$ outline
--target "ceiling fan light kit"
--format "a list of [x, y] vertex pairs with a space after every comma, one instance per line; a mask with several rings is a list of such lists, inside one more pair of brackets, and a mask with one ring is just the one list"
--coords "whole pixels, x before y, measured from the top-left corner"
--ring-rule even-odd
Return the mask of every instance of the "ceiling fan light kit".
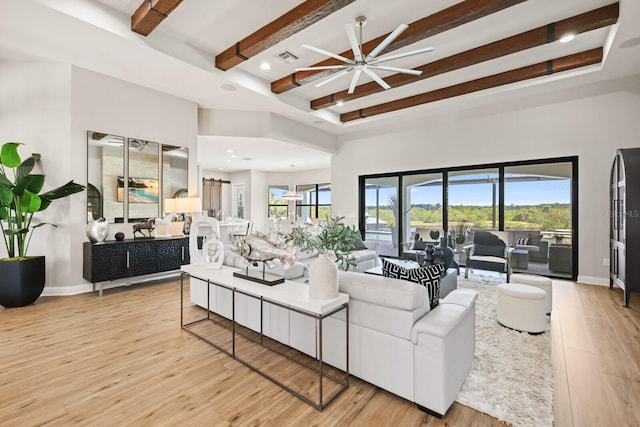
[[353, 71], [353, 76], [347, 94], [351, 94], [355, 91], [359, 78], [363, 72], [386, 90], [391, 87], [373, 70], [382, 70], [419, 76], [423, 71], [404, 68], [380, 65], [380, 63], [431, 51], [434, 47], [428, 47], [405, 52], [377, 57], [380, 53], [409, 27], [405, 24], [401, 24], [367, 55], [362, 52], [362, 29], [368, 20], [363, 16], [358, 16], [355, 20], [355, 25], [359, 27], [359, 39], [356, 35], [352, 24], [343, 24], [354, 56], [354, 60], [304, 43], [302, 47], [333, 58], [344, 63], [340, 65], [318, 66], [296, 68], [295, 71], [340, 70], [337, 73], [319, 82], [315, 87], [320, 87], [341, 77]]

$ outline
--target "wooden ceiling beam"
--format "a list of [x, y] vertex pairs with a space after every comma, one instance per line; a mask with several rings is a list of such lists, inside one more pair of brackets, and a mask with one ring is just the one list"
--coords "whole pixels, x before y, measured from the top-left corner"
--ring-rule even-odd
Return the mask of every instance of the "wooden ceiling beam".
[[546, 61], [467, 82], [393, 101], [341, 114], [340, 118], [342, 122], [347, 122], [420, 105], [484, 90], [556, 73], [603, 62], [603, 48], [601, 47], [579, 53]]
[[[489, 15], [527, 0], [466, 0], [409, 24], [409, 28], [391, 43], [381, 54], [385, 54], [464, 24]], [[271, 83], [271, 89], [273, 93], [279, 94], [327, 76], [335, 72], [334, 70], [325, 70], [321, 71], [306, 71], [296, 72], [289, 76], [286, 76]], [[385, 34], [363, 44], [362, 50], [369, 53], [384, 40], [389, 34]], [[341, 65], [341, 62], [333, 58], [329, 58], [311, 66]], [[350, 49], [339, 54], [348, 58], [353, 58], [353, 53]]]
[[[393, 88], [480, 63], [559, 40], [564, 35], [568, 33], [578, 34], [615, 24], [619, 16], [619, 2], [562, 20], [488, 44], [472, 49], [414, 68], [423, 72], [420, 76], [416, 76], [398, 73], [387, 77], [383, 79]], [[344, 102], [385, 91], [377, 82], [370, 82], [356, 87], [354, 93], [349, 95], [347, 90], [340, 91], [311, 101], [311, 108], [315, 110], [330, 107], [340, 101]]]
[[144, 36], [149, 35], [183, 0], [144, 0], [136, 10], [131, 18], [131, 30]]
[[356, 0], [307, 0], [291, 10], [225, 50], [215, 57], [215, 67], [225, 71], [258, 54], [338, 10]]

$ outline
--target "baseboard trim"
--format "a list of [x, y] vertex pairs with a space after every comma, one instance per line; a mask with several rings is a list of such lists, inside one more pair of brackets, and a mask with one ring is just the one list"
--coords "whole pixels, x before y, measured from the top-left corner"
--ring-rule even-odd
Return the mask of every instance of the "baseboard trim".
[[579, 275], [576, 282], [580, 283], [593, 285], [604, 286], [609, 286], [609, 278], [590, 276]]
[[[102, 282], [102, 287], [104, 290], [117, 287], [130, 286], [135, 284], [172, 278], [180, 275], [180, 270], [174, 270], [176, 271], [158, 273], [142, 276], [131, 277], [126, 280]], [[97, 293], [99, 286], [94, 287], [93, 283], [82, 283], [80, 284], [61, 286], [46, 286], [41, 296], [68, 296], [85, 293], [93, 292]]]

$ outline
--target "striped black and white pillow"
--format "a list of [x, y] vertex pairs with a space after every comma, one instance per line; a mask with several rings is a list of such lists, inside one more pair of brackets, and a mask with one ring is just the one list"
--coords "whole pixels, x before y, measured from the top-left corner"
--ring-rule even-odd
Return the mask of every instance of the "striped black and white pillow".
[[424, 285], [427, 289], [429, 297], [431, 310], [439, 304], [440, 286], [440, 279], [443, 271], [445, 271], [445, 267], [443, 263], [428, 265], [423, 267], [407, 269], [402, 266], [382, 258], [383, 268], [383, 276], [410, 281]]

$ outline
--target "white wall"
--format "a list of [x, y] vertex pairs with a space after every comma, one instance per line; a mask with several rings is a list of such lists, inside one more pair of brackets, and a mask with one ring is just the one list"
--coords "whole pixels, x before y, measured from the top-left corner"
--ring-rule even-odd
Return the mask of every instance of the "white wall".
[[[71, 106], [71, 79], [70, 66], [55, 64], [0, 62], [0, 144], [11, 141], [26, 143], [19, 151], [23, 160], [33, 152], [42, 154], [41, 167], [46, 177], [44, 190], [50, 190], [72, 179], [79, 183], [86, 183], [86, 157], [81, 164], [74, 161], [70, 141], [69, 113]], [[86, 227], [86, 196], [81, 193], [66, 198], [54, 201], [48, 209], [35, 217], [33, 223], [46, 222], [56, 224], [57, 228], [46, 226], [35, 230], [28, 255], [44, 255], [46, 259], [46, 291], [53, 286], [80, 282], [82, 267], [80, 263], [79, 273], [72, 271], [70, 260], [74, 257], [82, 258], [82, 246], [72, 244], [72, 230]], [[6, 250], [3, 243], [0, 249], [0, 257], [6, 257]], [[78, 209], [77, 216], [71, 215], [74, 209]]]
[[[189, 189], [191, 194], [197, 194], [196, 140], [197, 136], [197, 104], [72, 66], [43, 63], [0, 62], [0, 138], [4, 141], [23, 141], [28, 144], [26, 153], [38, 152], [42, 154], [42, 166], [47, 177], [45, 190], [72, 180], [85, 185], [87, 181], [87, 149], [86, 132], [90, 130], [139, 138], [189, 148]], [[86, 240], [86, 192], [56, 201], [42, 216], [41, 220], [58, 224], [60, 228], [47, 230], [39, 229], [32, 245], [32, 254], [44, 254], [47, 258], [47, 279], [45, 289], [45, 295], [81, 292], [91, 287], [82, 277], [82, 245]], [[109, 239], [119, 228], [131, 235], [131, 224], [111, 225]]]
[[358, 176], [365, 174], [414, 170], [579, 155], [579, 175], [578, 214], [579, 234], [578, 280], [587, 283], [608, 284], [608, 268], [602, 261], [608, 257], [608, 188], [611, 163], [617, 148], [640, 146], [640, 135], [638, 123], [640, 116], [640, 75], [629, 79], [574, 89], [563, 92], [469, 110], [463, 113], [438, 116], [410, 126], [376, 135], [372, 132], [362, 136], [353, 135], [342, 138], [338, 154], [332, 161], [333, 215], [349, 216], [358, 214]]

